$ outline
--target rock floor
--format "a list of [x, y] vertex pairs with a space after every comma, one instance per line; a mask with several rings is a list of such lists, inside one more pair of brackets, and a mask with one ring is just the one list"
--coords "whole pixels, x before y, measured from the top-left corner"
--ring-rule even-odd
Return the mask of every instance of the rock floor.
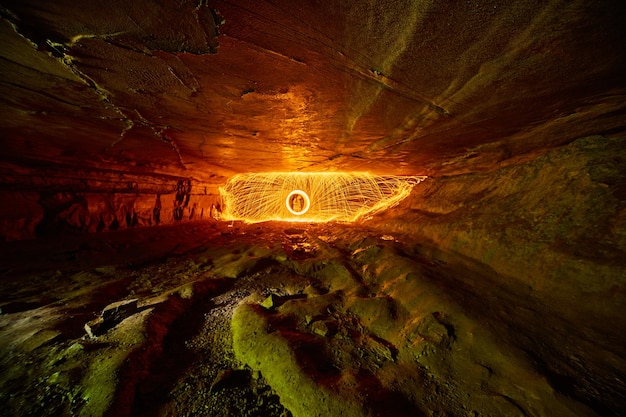
[[[418, 239], [386, 234], [363, 227], [340, 225], [315, 225], [196, 223], [177, 227], [169, 226], [3, 244], [0, 274], [0, 414], [10, 416], [316, 416], [584, 416], [615, 415], [624, 402], [623, 361], [619, 327], [612, 334], [603, 326], [576, 320], [575, 313], [563, 313], [533, 296], [532, 290], [500, 278], [488, 267], [437, 249]], [[108, 305], [121, 301], [133, 308], [115, 310], [112, 317], [102, 313]], [[84, 326], [101, 316], [104, 323], [89, 337]], [[604, 359], [589, 360], [594, 349]]]

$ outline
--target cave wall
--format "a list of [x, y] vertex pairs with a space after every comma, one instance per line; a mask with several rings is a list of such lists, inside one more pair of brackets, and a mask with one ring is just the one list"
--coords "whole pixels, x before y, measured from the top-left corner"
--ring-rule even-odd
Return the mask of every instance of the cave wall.
[[596, 102], [605, 129], [612, 129], [619, 114], [623, 123], [626, 61], [625, 7], [614, 0], [590, 1], [459, 2], [372, 1], [355, 3], [304, 1], [294, 8], [292, 1], [214, 1], [112, 2], [105, 7], [97, 0], [74, 1], [2, 0], [0, 4], [1, 74], [0, 105], [3, 121], [1, 167], [9, 163], [31, 168], [43, 163], [81, 168], [108, 167], [135, 173], [161, 172], [204, 180], [215, 172], [226, 177], [238, 172], [282, 170], [365, 170], [380, 174], [441, 175], [446, 162], [470, 152], [483, 153], [484, 146], [510, 137], [509, 153], [532, 152], [567, 143], [568, 135], [542, 136], [540, 141], [522, 134], [540, 123], [559, 117], [564, 123]]
[[[626, 301], [626, 181], [625, 134], [586, 136], [534, 158], [514, 164], [506, 163], [494, 170], [431, 178], [416, 187], [409, 199], [372, 224], [386, 233], [396, 234], [400, 240], [407, 234], [417, 239], [413, 252], [436, 258], [437, 267], [443, 270], [458, 270], [457, 279], [475, 290], [493, 284], [538, 302], [540, 316], [525, 323], [531, 329], [547, 329], [542, 337], [516, 341], [515, 346], [532, 345], [527, 352], [537, 366], [547, 368], [554, 388], [572, 387], [583, 398], [603, 398], [594, 401], [605, 416], [615, 412], [602, 408], [611, 402], [622, 403], [625, 386], [620, 376], [626, 374], [623, 353], [622, 329], [626, 328], [626, 320], [621, 312]], [[508, 307], [516, 309], [514, 316], [524, 316], [524, 309], [483, 289], [483, 302], [496, 316]], [[477, 270], [496, 277], [494, 283], [476, 282], [473, 276]], [[467, 295], [462, 290], [458, 300], [463, 301]], [[459, 268], [459, 258], [450, 254], [461, 255], [463, 266]], [[559, 321], [557, 325], [547, 324], [552, 319]]]
[[570, 314], [583, 321], [593, 317], [595, 324], [608, 323], [626, 325], [621, 318], [616, 319], [615, 314], [625, 302], [626, 287], [626, 159], [623, 150], [626, 145], [626, 137], [622, 135], [605, 136], [595, 135], [582, 138], [526, 162], [507, 166], [488, 172], [430, 178], [416, 187], [409, 199], [373, 224], [387, 231], [419, 236], [438, 247], [486, 265], [505, 281], [514, 281], [531, 291], [535, 296], [551, 305], [556, 305], [563, 315]]
[[150, 193], [117, 193], [61, 191], [57, 192], [7, 191], [0, 192], [0, 199], [4, 202], [0, 207], [0, 239], [8, 241], [32, 239], [45, 236], [54, 236], [72, 233], [93, 233], [119, 230], [135, 227], [145, 227], [195, 221], [210, 221], [219, 218], [220, 197], [217, 193], [201, 194], [192, 188], [187, 192], [180, 193], [172, 192], [162, 194]]
[[[624, 147], [615, 145], [600, 158], [597, 148], [618, 139], [626, 124], [624, 6], [610, 1], [586, 2], [535, 1], [450, 4], [406, 1], [345, 4], [338, 2], [304, 2], [296, 9], [289, 1], [169, 2], [117, 2], [104, 9], [98, 1], [48, 3], [2, 0], [0, 34], [3, 43], [0, 104], [4, 127], [0, 142], [0, 188], [4, 204], [0, 211], [0, 238], [14, 240], [67, 231], [94, 231], [155, 224], [156, 195], [161, 195], [160, 223], [205, 219], [217, 200], [217, 187], [236, 172], [364, 170], [381, 174], [430, 175], [430, 180], [416, 188], [411, 205], [384, 224], [425, 236], [445, 247], [487, 263], [500, 272], [518, 277], [532, 260], [537, 276], [577, 275], [588, 262], [604, 277], [615, 273], [610, 264], [622, 251], [623, 210], [621, 188]], [[192, 178], [193, 188], [188, 205], [177, 211], [177, 182]], [[591, 160], [616, 171], [615, 178], [589, 180]], [[589, 146], [575, 148], [582, 138], [588, 138]]]

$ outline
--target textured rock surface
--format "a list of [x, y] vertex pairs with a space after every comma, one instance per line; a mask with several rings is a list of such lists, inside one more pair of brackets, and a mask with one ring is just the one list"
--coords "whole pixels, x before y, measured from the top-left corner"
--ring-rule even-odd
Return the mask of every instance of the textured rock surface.
[[516, 277], [537, 290], [556, 295], [572, 287], [589, 292], [610, 292], [614, 284], [622, 285], [626, 243], [626, 163], [622, 151], [626, 143], [623, 137], [594, 137], [580, 139], [566, 146], [549, 152], [527, 163], [506, 167], [491, 173], [478, 173], [433, 179], [416, 188], [409, 203], [386, 216], [401, 215], [383, 223], [380, 227], [414, 232], [429, 238], [438, 245], [490, 265], [496, 271], [507, 276]]
[[[305, 2], [295, 9], [289, 1], [175, 2], [117, 2], [104, 8], [98, 1], [42, 3], [37, 1], [2, 1], [2, 83], [3, 159], [28, 166], [67, 163], [75, 167], [110, 168], [143, 173], [163, 172], [206, 179], [211, 175], [245, 171], [313, 169], [361, 169], [390, 174], [438, 174], [450, 159], [465, 158], [464, 170], [480, 162], [489, 164], [566, 143], [592, 128], [597, 135], [623, 127], [625, 58], [624, 7], [610, 1], [585, 2], [527, 1], [517, 4], [499, 1], [446, 5], [433, 2], [361, 2], [349, 5], [336, 2]], [[556, 134], [538, 137], [532, 132], [549, 126]]]
[[[626, 10], [613, 2], [499, 2], [447, 5], [425, 2], [364, 2], [357, 4], [306, 2], [295, 8], [288, 2], [181, 2], [171, 3], [117, 2], [104, 8], [96, 1], [47, 3], [3, 0], [1, 9], [2, 71], [0, 103], [3, 125], [0, 165], [0, 194], [13, 207], [3, 208], [0, 232], [8, 240], [33, 237], [63, 222], [78, 230], [102, 230], [127, 224], [155, 224], [149, 203], [159, 194], [164, 195], [163, 221], [182, 217], [164, 206], [176, 198], [178, 182], [191, 180], [194, 195], [215, 194], [227, 176], [235, 172], [285, 170], [366, 170], [374, 173], [441, 176], [490, 171], [536, 158], [550, 149], [593, 134], [599, 144], [608, 136], [623, 136], [626, 57], [626, 35], [622, 23]], [[82, 209], [59, 210], [56, 193], [90, 194], [60, 198], [84, 205]], [[118, 193], [140, 194], [138, 207]], [[210, 210], [212, 202], [197, 202], [197, 210]]]
[[[393, 415], [621, 415], [626, 405], [625, 324], [622, 312], [626, 293], [626, 6], [616, 1], [431, 2], [397, 1], [268, 1], [72, 1], [0, 0], [0, 241], [0, 294], [1, 402], [8, 415], [156, 415], [160, 413], [226, 415], [240, 409], [252, 416], [319, 414]], [[218, 188], [233, 173], [280, 170], [320, 171], [355, 170], [379, 174], [428, 175], [408, 199], [363, 225], [291, 226], [219, 224]], [[83, 327], [107, 304], [137, 298], [142, 310], [93, 340], [85, 340]], [[303, 398], [292, 388], [295, 380], [307, 395]]]
[[[493, 271], [489, 267], [454, 253], [442, 250], [415, 236], [351, 226], [305, 226], [298, 235], [315, 249], [304, 254], [289, 251], [294, 231], [279, 224], [236, 226], [217, 223], [200, 225], [187, 224], [99, 233], [100, 244], [82, 234], [58, 240], [2, 243], [2, 263], [11, 269], [3, 271], [0, 325], [0, 402], [3, 415], [167, 415], [312, 416], [317, 415], [382, 416], [450, 415], [619, 416], [625, 404], [623, 317], [609, 314], [624, 303], [624, 293], [616, 291], [604, 300], [606, 311], [600, 311], [566, 297], [558, 299]], [[132, 304], [138, 311], [92, 338], [86, 337], [82, 326], [111, 306]], [[238, 270], [237, 278], [224, 278], [223, 271]], [[37, 262], [24, 262], [36, 250], [40, 254]], [[272, 306], [262, 305], [271, 296]]]

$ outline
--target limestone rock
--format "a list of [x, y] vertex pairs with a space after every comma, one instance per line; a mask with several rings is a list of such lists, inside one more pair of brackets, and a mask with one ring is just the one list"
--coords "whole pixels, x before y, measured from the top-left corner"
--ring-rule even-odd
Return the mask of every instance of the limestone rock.
[[138, 299], [131, 299], [129, 300], [123, 300], [110, 304], [103, 309], [101, 316], [85, 324], [84, 328], [89, 337], [93, 338], [105, 333], [122, 321], [138, 312]]
[[438, 319], [439, 313], [434, 313], [423, 318], [416, 329], [417, 333], [428, 342], [438, 346], [444, 346], [450, 343], [454, 335], [452, 330]]
[[84, 328], [87, 334], [90, 338], [94, 338], [98, 336], [98, 330], [102, 325], [104, 321], [102, 317], [99, 317], [95, 319], [90, 321], [84, 325]]
[[119, 322], [137, 312], [137, 305], [138, 299], [132, 299], [130, 300], [125, 300], [117, 302], [110, 304], [104, 308], [102, 315], [105, 322], [110, 322], [112, 321]]
[[325, 322], [323, 321], [316, 321], [311, 324], [311, 328], [313, 332], [314, 333], [320, 336], [324, 337], [328, 334], [329, 330], [329, 329]]
[[267, 309], [270, 309], [274, 307], [275, 305], [275, 296], [272, 294], [270, 294], [264, 301], [260, 303], [261, 306]]

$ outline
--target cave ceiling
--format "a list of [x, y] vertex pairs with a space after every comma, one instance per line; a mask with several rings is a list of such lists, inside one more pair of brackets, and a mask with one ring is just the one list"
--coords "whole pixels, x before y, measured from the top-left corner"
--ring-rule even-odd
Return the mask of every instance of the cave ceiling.
[[476, 1], [450, 2], [412, 1], [195, 1], [0, 1], [2, 149], [2, 168], [23, 172], [44, 168], [107, 169], [136, 174], [157, 173], [205, 179], [225, 177], [237, 172], [355, 170], [397, 175], [440, 175], [491, 168], [510, 160], [528, 157], [588, 134], [607, 134], [624, 125], [626, 84], [624, 6], [612, 1]]

